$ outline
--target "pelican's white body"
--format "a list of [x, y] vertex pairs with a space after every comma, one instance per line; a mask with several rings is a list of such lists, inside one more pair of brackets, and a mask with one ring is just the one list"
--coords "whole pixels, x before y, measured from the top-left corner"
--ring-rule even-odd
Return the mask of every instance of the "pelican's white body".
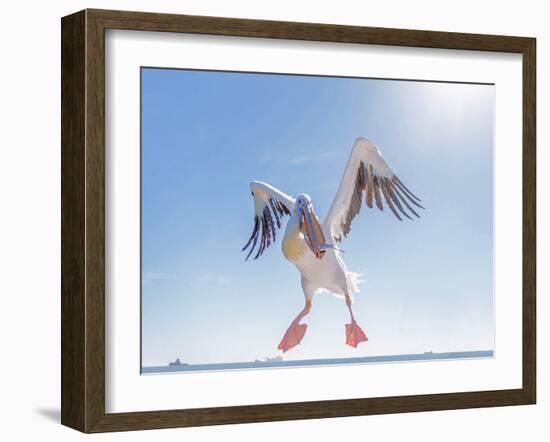
[[[348, 272], [339, 252], [333, 248], [329, 248], [321, 259], [317, 259], [307, 245], [304, 237], [299, 228], [299, 221], [296, 215], [292, 215], [287, 224], [281, 246], [282, 252], [286, 259], [295, 265], [302, 276], [302, 285], [306, 299], [311, 299], [317, 289], [324, 289], [337, 295], [343, 296], [347, 293], [351, 295], [355, 288], [353, 281], [355, 275]], [[328, 232], [323, 232], [327, 238], [331, 236]]]

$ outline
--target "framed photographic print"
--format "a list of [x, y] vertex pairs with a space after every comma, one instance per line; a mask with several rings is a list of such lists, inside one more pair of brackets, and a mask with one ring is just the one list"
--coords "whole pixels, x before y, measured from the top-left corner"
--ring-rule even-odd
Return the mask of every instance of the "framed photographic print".
[[62, 18], [62, 423], [85, 432], [96, 432], [528, 404], [536, 403], [535, 307], [536, 263], [535, 40], [530, 38], [98, 10], [87, 10]]

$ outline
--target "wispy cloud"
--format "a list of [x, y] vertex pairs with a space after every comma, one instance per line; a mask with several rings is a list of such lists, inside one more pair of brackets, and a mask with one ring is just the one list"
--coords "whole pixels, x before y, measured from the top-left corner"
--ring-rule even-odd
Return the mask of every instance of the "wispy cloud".
[[233, 281], [231, 278], [223, 275], [215, 274], [204, 274], [197, 277], [195, 281], [196, 285], [214, 285], [223, 287], [227, 287], [232, 285]]
[[[329, 160], [335, 157], [337, 153], [336, 151], [312, 152], [306, 152], [298, 153], [289, 157], [284, 157], [280, 154], [277, 153], [278, 149], [271, 149], [267, 151], [263, 150], [258, 158], [261, 164], [268, 163], [284, 163], [288, 165], [298, 165], [310, 162], [324, 161]], [[300, 148], [295, 150], [299, 152]]]
[[331, 151], [321, 152], [308, 153], [296, 156], [289, 159], [288, 164], [291, 165], [298, 165], [303, 164], [308, 162], [319, 161], [325, 161], [334, 158], [337, 152]]
[[[230, 287], [233, 283], [233, 279], [227, 276], [213, 273], [205, 273], [187, 279], [187, 284], [191, 287], [218, 286], [216, 287]], [[162, 272], [144, 272], [142, 278], [143, 285], [149, 286], [168, 279], [174, 280], [185, 281], [184, 276], [178, 273], [174, 274]]]
[[142, 284], [145, 285], [150, 285], [156, 282], [167, 278], [169, 275], [168, 273], [160, 272], [144, 272], [142, 276]]
[[338, 181], [334, 181], [336, 182], [332, 182], [309, 187], [308, 190], [310, 192], [326, 192], [335, 193], [339, 184]]

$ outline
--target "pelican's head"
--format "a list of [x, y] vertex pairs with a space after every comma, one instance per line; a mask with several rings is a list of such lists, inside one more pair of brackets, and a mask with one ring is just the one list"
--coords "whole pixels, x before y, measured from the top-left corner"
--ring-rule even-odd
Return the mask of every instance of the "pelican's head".
[[311, 206], [312, 206], [312, 202], [311, 197], [307, 194], [301, 194], [297, 197], [296, 202], [296, 209], [297, 213], [301, 208], [303, 210]]
[[314, 211], [312, 201], [310, 196], [306, 194], [301, 194], [296, 198], [295, 213], [298, 218], [300, 229], [305, 239], [308, 246], [318, 259], [322, 258], [326, 252], [323, 248], [325, 242], [325, 238], [316, 215]]

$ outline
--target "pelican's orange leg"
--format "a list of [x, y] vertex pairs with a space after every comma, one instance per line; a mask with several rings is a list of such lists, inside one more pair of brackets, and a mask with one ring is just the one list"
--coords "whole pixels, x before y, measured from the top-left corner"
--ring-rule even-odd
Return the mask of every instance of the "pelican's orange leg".
[[351, 319], [351, 323], [345, 325], [346, 333], [346, 344], [352, 347], [356, 348], [359, 343], [369, 340], [361, 328], [356, 322], [353, 314], [351, 306], [352, 302], [348, 293], [345, 297], [346, 301], [346, 304], [349, 310]]
[[293, 321], [287, 330], [280, 343], [278, 349], [283, 351], [283, 353], [291, 349], [297, 345], [301, 342], [305, 334], [307, 328], [307, 324], [299, 324], [303, 317], [307, 315], [310, 311], [312, 302], [310, 299], [306, 299], [305, 307], [302, 310]]

